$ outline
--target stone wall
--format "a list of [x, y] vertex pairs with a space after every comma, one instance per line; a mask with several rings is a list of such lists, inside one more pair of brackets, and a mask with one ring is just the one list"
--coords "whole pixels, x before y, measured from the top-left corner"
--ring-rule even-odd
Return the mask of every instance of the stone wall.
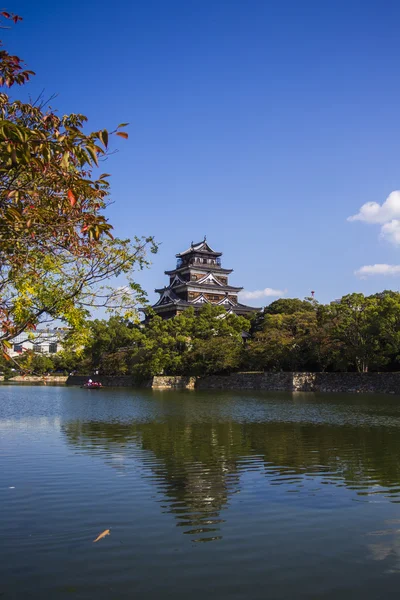
[[293, 373], [293, 387], [294, 391], [309, 391], [328, 392], [351, 393], [383, 393], [400, 394], [400, 371], [393, 373], [311, 373], [307, 374]]
[[152, 382], [151, 387], [154, 389], [194, 389], [196, 382], [196, 378], [187, 376], [154, 376]]
[[32, 375], [19, 375], [9, 379], [8, 381], [18, 383], [50, 383], [59, 385], [60, 384], [65, 384], [67, 380], [67, 376], [59, 375], [36, 376]]
[[400, 394], [400, 373], [303, 373], [299, 372], [287, 373], [238, 373], [227, 376], [212, 376], [200, 378], [196, 381], [196, 389], [220, 389], [245, 390], [249, 389], [273, 391], [304, 392], [362, 393], [383, 393]]
[[[383, 393], [400, 394], [400, 373], [312, 373], [290, 372], [266, 373], [260, 372], [258, 373], [236, 373], [224, 376], [189, 377], [185, 376], [158, 376], [144, 382], [139, 383], [130, 376], [90, 376], [95, 381], [101, 381], [104, 386], [129, 387], [144, 387], [158, 389], [241, 390], [256, 390], [276, 392], [321, 392], [344, 393]], [[89, 376], [68, 376], [67, 385], [82, 385], [88, 380]], [[24, 382], [31, 381], [25, 378]]]
[[236, 373], [224, 376], [218, 376], [216, 375], [198, 378], [196, 382], [196, 389], [231, 389], [248, 390], [285, 391], [291, 391], [292, 387], [292, 373], [283, 372], [275, 373], [261, 373]]
[[106, 387], [141, 387], [157, 389], [194, 389], [196, 380], [194, 377], [176, 376], [158, 376], [146, 381], [137, 382], [133, 377], [128, 375], [124, 376], [114, 376], [88, 375], [84, 376], [78, 375], [73, 375], [68, 377], [66, 383], [69, 385], [81, 386], [88, 381], [89, 377], [94, 381], [99, 381]]

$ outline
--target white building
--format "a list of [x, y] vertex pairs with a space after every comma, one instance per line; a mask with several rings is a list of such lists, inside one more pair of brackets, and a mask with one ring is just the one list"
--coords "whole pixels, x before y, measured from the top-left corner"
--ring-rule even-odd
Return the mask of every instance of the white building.
[[63, 349], [62, 342], [68, 332], [68, 328], [56, 328], [52, 329], [39, 329], [33, 332], [25, 332], [18, 335], [11, 341], [12, 346], [9, 350], [9, 355], [12, 357], [19, 356], [24, 352], [29, 350], [37, 353], [50, 354], [55, 354]]

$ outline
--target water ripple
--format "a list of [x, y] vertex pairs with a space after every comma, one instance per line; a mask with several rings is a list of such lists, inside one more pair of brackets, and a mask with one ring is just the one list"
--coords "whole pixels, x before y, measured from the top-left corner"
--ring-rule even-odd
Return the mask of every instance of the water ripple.
[[[400, 500], [400, 406], [392, 399], [348, 398], [334, 401], [329, 397], [177, 394], [169, 396], [116, 390], [90, 397], [82, 390], [42, 391], [34, 402], [31, 393], [14, 390], [0, 389], [0, 489], [2, 541], [0, 574], [9, 589], [21, 571], [25, 577], [17, 582], [19, 597], [28, 597], [43, 579], [45, 596], [65, 598], [66, 588], [77, 589], [82, 597], [110, 598], [109, 581], [114, 582], [113, 596], [128, 597], [128, 588], [140, 596], [163, 597], [157, 581], [179, 580], [183, 596], [194, 586], [206, 593], [204, 581], [212, 577], [214, 589], [220, 591], [221, 573], [237, 584], [230, 597], [247, 597], [235, 575], [252, 573], [261, 588], [288, 585], [283, 578], [297, 578], [295, 588], [307, 590], [305, 597], [323, 597], [315, 578], [304, 581], [300, 572], [311, 574], [317, 562], [332, 590], [336, 586], [331, 567], [333, 560], [338, 572], [368, 577], [373, 565], [385, 565], [377, 573], [394, 574], [400, 571], [400, 547], [398, 507]], [[93, 539], [107, 527], [112, 535], [93, 546]], [[176, 552], [185, 568], [177, 572]]]

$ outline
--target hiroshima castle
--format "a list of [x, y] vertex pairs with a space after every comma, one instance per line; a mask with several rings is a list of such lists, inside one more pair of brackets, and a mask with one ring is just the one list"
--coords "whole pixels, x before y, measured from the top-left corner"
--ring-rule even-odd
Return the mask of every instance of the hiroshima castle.
[[222, 268], [221, 259], [222, 253], [214, 251], [204, 238], [202, 242], [194, 243], [186, 250], [176, 255], [177, 260], [176, 269], [164, 272], [169, 278], [168, 286], [154, 290], [160, 294], [160, 299], [151, 307], [158, 315], [165, 319], [171, 318], [190, 307], [199, 308], [206, 303], [223, 307], [229, 312], [242, 316], [249, 315], [260, 310], [260, 309], [241, 304], [238, 300], [238, 293], [244, 288], [229, 285], [228, 277], [234, 270]]

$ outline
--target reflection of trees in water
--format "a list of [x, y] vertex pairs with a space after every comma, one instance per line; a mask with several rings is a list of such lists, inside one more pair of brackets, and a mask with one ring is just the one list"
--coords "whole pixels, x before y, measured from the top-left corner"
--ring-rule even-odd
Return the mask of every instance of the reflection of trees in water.
[[169, 511], [175, 514], [179, 524], [205, 531], [212, 530], [219, 520], [219, 513], [233, 493], [239, 489], [241, 474], [255, 468], [264, 474], [272, 483], [290, 486], [291, 481], [287, 474], [295, 474], [297, 484], [303, 475], [317, 476], [328, 482], [345, 485], [361, 494], [382, 491], [379, 486], [394, 500], [398, 497], [400, 485], [400, 437], [396, 427], [337, 426], [287, 422], [242, 423], [236, 422], [186, 422], [182, 419], [165, 422], [140, 423], [70, 422], [61, 426], [69, 443], [88, 453], [101, 453], [110, 464], [121, 466], [131, 456], [137, 456], [139, 449], [141, 462], [149, 469], [149, 475], [165, 496]]
[[211, 424], [196, 424], [166, 423], [150, 424], [136, 425], [142, 449], [150, 452], [163, 462], [162, 468], [155, 469], [159, 474], [167, 478], [168, 484], [167, 495], [194, 511], [203, 512], [210, 512], [219, 511], [227, 502], [229, 494], [238, 482], [236, 462], [236, 457], [232, 451], [233, 433], [231, 425]]
[[252, 451], [263, 455], [265, 462], [270, 464], [270, 468], [276, 468], [278, 473], [288, 469], [300, 474], [316, 474], [341, 480], [348, 487], [378, 484], [384, 487], [398, 486], [400, 482], [400, 438], [398, 429], [393, 427], [339, 426], [292, 423], [257, 423], [243, 425], [244, 435], [249, 439]]
[[83, 451], [93, 454], [100, 453], [111, 466], [115, 467], [115, 457], [138, 457], [139, 448], [141, 463], [150, 470], [145, 476], [151, 477], [157, 488], [163, 493], [168, 512], [173, 513], [178, 520], [178, 524], [187, 528], [193, 533], [211, 533], [220, 521], [219, 514], [222, 508], [227, 504], [229, 495], [237, 489], [239, 478], [237, 474], [236, 454], [232, 449], [235, 443], [234, 436], [241, 432], [228, 424], [205, 424], [186, 424], [181, 422], [133, 424], [76, 421], [62, 425], [62, 429], [69, 442]]

